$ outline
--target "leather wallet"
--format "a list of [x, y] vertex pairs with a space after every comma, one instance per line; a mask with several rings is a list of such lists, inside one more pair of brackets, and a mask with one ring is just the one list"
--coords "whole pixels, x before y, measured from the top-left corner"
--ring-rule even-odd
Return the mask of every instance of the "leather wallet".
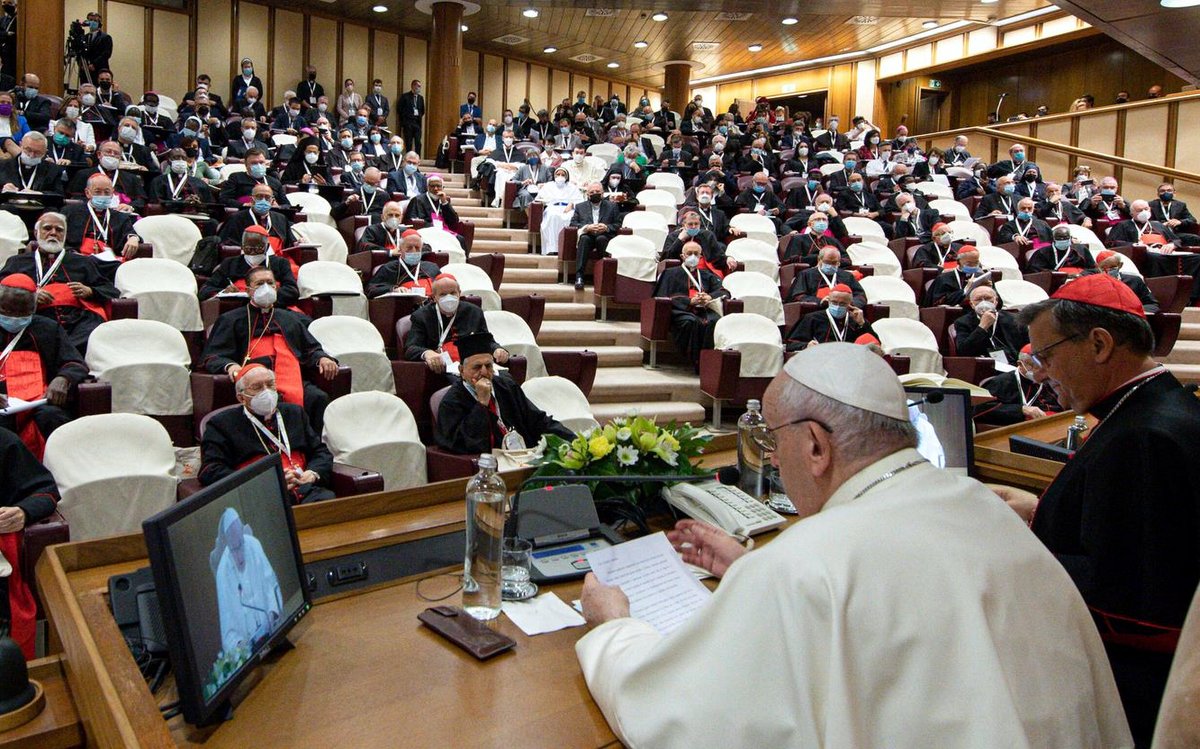
[[490, 628], [487, 624], [472, 617], [459, 607], [445, 606], [437, 606], [426, 609], [418, 615], [418, 619], [428, 627], [480, 660], [484, 660], [515, 647], [515, 640]]

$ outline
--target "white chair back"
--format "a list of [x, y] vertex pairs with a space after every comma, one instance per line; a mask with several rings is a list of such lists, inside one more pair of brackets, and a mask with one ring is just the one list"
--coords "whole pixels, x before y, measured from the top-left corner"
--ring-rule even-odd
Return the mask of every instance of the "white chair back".
[[157, 415], [184, 415], [192, 413], [190, 374], [191, 356], [185, 340], [179, 331], [168, 324], [153, 320], [124, 319], [104, 322], [94, 330], [89, 338], [85, 362], [96, 379], [112, 383], [112, 412]]
[[162, 94], [158, 94], [159, 102], [158, 109], [159, 113], [164, 115], [173, 122], [178, 119], [178, 103], [172, 98]]
[[328, 201], [318, 193], [313, 193], [302, 190], [286, 194], [286, 200], [290, 205], [298, 207], [307, 215], [309, 223], [319, 223], [336, 228], [336, 222], [331, 215], [332, 207]]
[[351, 369], [351, 392], [379, 391], [394, 394], [396, 390], [391, 364], [386, 355], [384, 342], [377, 328], [365, 319], [351, 316], [331, 315], [313, 320], [308, 329], [324, 350]]
[[847, 253], [854, 265], [864, 266], [872, 266], [875, 276], [890, 276], [899, 278], [901, 274], [900, 261], [891, 249], [872, 238], [870, 241], [858, 242], [847, 245]]
[[[612, 164], [600, 155], [587, 155], [584, 162], [590, 167], [590, 171], [593, 179], [599, 180], [607, 171]], [[580, 185], [581, 190], [584, 187]]]
[[917, 183], [912, 189], [924, 196], [930, 196], [943, 199], [953, 199], [953, 191], [949, 186], [933, 181]]
[[272, 135], [272, 139], [273, 145], [277, 148], [288, 146], [294, 146], [298, 141], [297, 135], [285, 133], [277, 133]]
[[153, 246], [153, 257], [173, 260], [186, 266], [191, 260], [197, 245], [202, 236], [200, 230], [193, 221], [182, 216], [169, 214], [144, 217], [136, 221], [133, 226], [134, 231], [144, 240]]
[[466, 263], [466, 255], [457, 238], [451, 233], [434, 226], [427, 226], [418, 230], [423, 242], [428, 245], [432, 251], [448, 254], [450, 263]]
[[656, 189], [668, 191], [674, 198], [676, 206], [682, 205], [685, 198], [686, 187], [682, 179], [679, 175], [669, 172], [657, 172], [649, 175], [646, 180], [647, 185], [653, 185]]
[[300, 266], [297, 282], [301, 298], [326, 295], [332, 297], [332, 310], [334, 315], [348, 315], [365, 319], [367, 306], [361, 279], [355, 270], [340, 262], [317, 260]]
[[1049, 299], [1048, 293], [1040, 286], [1031, 282], [1020, 279], [1006, 280], [996, 281], [994, 285], [995, 290], [1003, 302], [1005, 309], [1018, 311], [1021, 307]]
[[453, 276], [457, 280], [462, 295], [475, 295], [480, 297], [482, 310], [501, 310], [501, 300], [499, 295], [494, 289], [491, 278], [483, 269], [465, 262], [457, 263], [449, 263], [442, 268], [442, 273]]
[[[668, 224], [673, 224], [676, 217], [676, 204], [674, 195], [667, 190], [651, 189], [646, 189], [637, 193], [635, 197], [639, 203], [644, 206], [647, 213], [655, 213], [662, 216]], [[634, 211], [627, 215], [633, 215]]]
[[534, 336], [527, 322], [517, 314], [499, 309], [495, 310], [485, 310], [484, 314], [488, 329], [494, 341], [513, 355], [526, 357], [527, 361], [526, 379], [546, 377], [547, 371], [542, 354]]
[[740, 377], [774, 377], [782, 369], [784, 354], [782, 340], [778, 325], [759, 315], [751, 313], [736, 313], [723, 316], [714, 327], [714, 348], [721, 350], [735, 350], [741, 353], [739, 372]]
[[645, 238], [653, 244], [655, 248], [660, 250], [664, 247], [669, 230], [667, 218], [660, 214], [652, 211], [631, 211], [625, 215], [622, 221], [622, 226], [633, 231], [634, 236]]
[[426, 451], [410, 408], [397, 396], [383, 392], [369, 391], [352, 393], [331, 401], [325, 411], [323, 439], [337, 462], [375, 471], [383, 476], [385, 492], [421, 486], [427, 482]]
[[921, 322], [903, 318], [889, 318], [879, 319], [872, 324], [872, 328], [886, 353], [910, 357], [910, 367], [916, 371], [943, 373], [942, 357], [938, 348], [936, 338], [931, 330]]
[[548, 376], [526, 380], [522, 385], [522, 389], [527, 398], [536, 406], [576, 433], [600, 426], [591, 411], [590, 405], [586, 397], [574, 382], [559, 376]]
[[240, 163], [236, 164], [226, 164], [219, 168], [219, 178], [220, 182], [223, 182], [229, 178], [232, 174], [241, 172], [242, 173], [247, 172], [245, 164]]
[[883, 304], [889, 307], [891, 318], [901, 317], [913, 320], [919, 320], [919, 309], [913, 288], [902, 279], [889, 276], [865, 276], [860, 282], [869, 303]]
[[979, 253], [981, 267], [991, 270], [999, 270], [1003, 279], [1017, 280], [1023, 277], [1017, 259], [1006, 250], [993, 246], [976, 247]]
[[7, 262], [8, 258], [19, 253], [24, 250], [29, 240], [28, 228], [22, 219], [15, 214], [7, 211], [0, 211], [0, 265]]
[[732, 298], [742, 300], [744, 304], [744, 312], [761, 315], [776, 325], [782, 325], [784, 321], [782, 303], [778, 283], [769, 276], [757, 272], [740, 270], [726, 276], [723, 281], [723, 288], [730, 293]]
[[983, 227], [968, 219], [957, 219], [946, 224], [951, 230], [953, 240], [959, 241], [974, 240], [978, 247], [989, 246], [993, 245], [990, 235]]
[[618, 146], [610, 143], [598, 143], [588, 147], [587, 152], [590, 155], [602, 159], [605, 163], [605, 170], [611, 167], [616, 161], [621, 150]]
[[730, 224], [731, 228], [738, 229], [744, 232], [747, 238], [754, 239], [769, 244], [775, 244], [778, 239], [773, 221], [766, 216], [749, 213], [735, 215], [731, 220]]
[[609, 256], [617, 260], [617, 275], [641, 281], [654, 282], [657, 274], [657, 254], [663, 243], [655, 244], [651, 239], [636, 235], [616, 235], [609, 242], [606, 249]]
[[970, 213], [965, 205], [955, 199], [937, 198], [929, 201], [929, 207], [944, 215], [952, 216], [957, 219], [967, 220], [971, 220]]
[[831, 164], [825, 164], [820, 166], [819, 169], [823, 177], [828, 177], [831, 175], [844, 170], [844, 166], [840, 163], [835, 163]]
[[864, 238], [871, 237], [879, 239], [882, 243], [886, 243], [886, 236], [882, 227], [879, 223], [872, 219], [860, 216], [852, 216], [842, 219], [849, 234], [855, 236]]
[[115, 284], [123, 297], [138, 299], [138, 319], [159, 321], [181, 331], [198, 331], [203, 329], [197, 293], [197, 283], [195, 275], [185, 266], [172, 260], [156, 258], [136, 258], [120, 264], [115, 275]]
[[315, 221], [293, 223], [291, 230], [293, 237], [300, 243], [317, 245], [318, 260], [344, 264], [348, 255], [348, 248], [345, 240], [342, 235], [335, 227]]
[[737, 260], [744, 270], [761, 273], [771, 278], [775, 281], [779, 282], [779, 263], [777, 250], [775, 245], [750, 237], [744, 237], [733, 240], [726, 246], [726, 255]]
[[970, 168], [959, 166], [949, 166], [945, 168], [948, 176], [960, 179], [969, 179], [974, 175]]
[[1069, 230], [1074, 243], [1086, 244], [1094, 260], [1097, 254], [1105, 249], [1104, 244], [1092, 230], [1088, 228], [1073, 224], [1067, 224]]
[[642, 136], [653, 146], [655, 153], [660, 156], [665, 146], [665, 140], [659, 135], [651, 133], [647, 133]]
[[140, 532], [142, 521], [174, 504], [176, 500], [177, 479], [171, 474], [177, 461], [170, 437], [162, 425], [147, 416], [117, 413], [81, 417], [58, 428], [47, 439], [43, 463], [54, 477], [62, 499], [57, 508], [69, 522], [72, 542], [115, 534]]

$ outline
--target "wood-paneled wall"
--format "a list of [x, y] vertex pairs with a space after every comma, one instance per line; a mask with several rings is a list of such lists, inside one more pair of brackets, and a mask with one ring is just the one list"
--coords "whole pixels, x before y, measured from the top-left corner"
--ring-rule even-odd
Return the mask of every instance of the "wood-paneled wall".
[[[735, 100], [752, 101], [759, 96], [771, 96], [821, 91], [828, 91], [825, 116], [839, 115], [847, 124], [852, 116], [862, 114], [874, 119], [870, 106], [865, 109], [858, 106], [860, 97], [858, 90], [860, 65], [867, 65], [874, 71], [874, 59], [856, 63], [850, 63], [814, 68], [759, 78], [734, 81], [716, 86], [716, 107], [724, 113]], [[873, 72], [869, 79], [873, 81]]]

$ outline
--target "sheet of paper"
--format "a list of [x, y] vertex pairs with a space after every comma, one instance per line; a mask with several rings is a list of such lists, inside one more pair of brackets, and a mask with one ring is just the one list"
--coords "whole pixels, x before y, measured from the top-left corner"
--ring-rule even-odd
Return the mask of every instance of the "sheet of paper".
[[107, 249], [103, 251], [95, 254], [93, 256], [96, 260], [106, 261], [116, 261], [119, 259], [111, 249]]
[[215, 296], [218, 298], [239, 298], [248, 299], [249, 295], [248, 293], [241, 291], [226, 292], [224, 291], [219, 293]]
[[508, 601], [502, 602], [502, 610], [527, 636], [531, 636], [560, 630], [566, 628], [580, 626], [586, 623], [583, 617], [560, 599], [554, 592], [547, 592], [531, 600], [519, 602]]
[[668, 541], [664, 533], [660, 532], [655, 534], [614, 546], [587, 553], [587, 559], [592, 569], [602, 583], [620, 586], [630, 601], [631, 615], [648, 623], [665, 636], [686, 622], [712, 595], [685, 566]]
[[10, 416], [19, 414], [36, 408], [46, 403], [46, 399], [39, 399], [32, 401], [27, 401], [14, 397], [8, 397], [8, 405], [5, 409], [0, 409], [0, 416]]

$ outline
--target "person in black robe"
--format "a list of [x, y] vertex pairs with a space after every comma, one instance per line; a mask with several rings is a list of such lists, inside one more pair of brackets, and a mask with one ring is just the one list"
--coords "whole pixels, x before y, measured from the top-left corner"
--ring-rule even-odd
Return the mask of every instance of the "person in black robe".
[[253, 194], [253, 202], [225, 220], [219, 234], [222, 244], [239, 244], [246, 229], [256, 225], [267, 229], [269, 242], [274, 250], [279, 251], [293, 244], [290, 221], [284, 213], [273, 209], [276, 205], [269, 189], [266, 185], [256, 185]]
[[924, 307], [941, 305], [958, 306], [962, 304], [971, 290], [982, 285], [990, 284], [990, 275], [980, 267], [978, 250], [965, 248], [960, 250], [957, 256], [957, 267], [942, 273], [935, 278], [926, 291]]
[[780, 217], [784, 210], [784, 205], [773, 191], [766, 173], [760, 171], [754, 175], [752, 184], [740, 193], [735, 200], [735, 204], [744, 212], [758, 214], [770, 218], [775, 227], [776, 235], [780, 233], [782, 225]]
[[[113, 209], [113, 185], [106, 176], [96, 174], [90, 179], [84, 193], [85, 202], [65, 206], [63, 211], [66, 221], [66, 233], [65, 246], [68, 251], [90, 255], [109, 250], [118, 256], [135, 254], [140, 244], [140, 239], [133, 227], [139, 217], [135, 213]], [[106, 276], [115, 274], [115, 267]], [[108, 266], [101, 266], [106, 271], [110, 270]]]
[[331, 215], [335, 221], [354, 216], [370, 216], [371, 223], [378, 223], [385, 207], [390, 200], [384, 179], [384, 175], [377, 167], [367, 167], [364, 172], [362, 183], [342, 200], [332, 206]]
[[378, 220], [367, 226], [359, 238], [355, 246], [354, 252], [371, 251], [380, 251], [392, 253], [401, 247], [403, 234], [410, 228], [402, 223], [403, 211], [399, 202], [389, 201], [384, 204]]
[[5, 191], [51, 193], [61, 194], [63, 190], [62, 179], [62, 167], [47, 158], [48, 143], [46, 137], [37, 132], [28, 132], [22, 139], [20, 156], [0, 161], [0, 186]]
[[[120, 155], [118, 146], [110, 141], [101, 145], [97, 152], [101, 164], [94, 168], [80, 169], [70, 180], [67, 190], [68, 195], [74, 197], [86, 197], [85, 192], [91, 183], [90, 178], [98, 174], [102, 174], [109, 179], [114, 194], [122, 197], [121, 202], [130, 204], [134, 213], [139, 213], [144, 209], [146, 201], [146, 188], [142, 177], [128, 170], [118, 168]], [[113, 153], [107, 153], [111, 149]]]
[[[0, 465], [5, 466], [0, 478], [0, 508], [18, 508], [23, 514], [22, 527], [41, 521], [53, 514], [60, 498], [56, 483], [52, 475], [23, 443], [16, 434], [0, 426]], [[9, 519], [10, 513], [0, 510], [0, 524]], [[8, 560], [15, 565], [17, 560]]]
[[1200, 544], [1196, 519], [1200, 487], [1188, 469], [1200, 464], [1200, 402], [1171, 373], [1152, 359], [1153, 334], [1143, 315], [1141, 303], [1129, 288], [1106, 274], [1093, 274], [1065, 284], [1048, 300], [1023, 308], [1022, 321], [1029, 328], [1038, 382], [1050, 384], [1064, 407], [1099, 420], [1040, 497], [1007, 487], [1000, 495], [1025, 519], [1074, 580], [1098, 624], [1136, 745], [1149, 748], [1176, 641], [1200, 579], [1196, 550]]
[[[268, 268], [251, 269], [245, 281], [252, 300], [246, 307], [231, 310], [219, 316], [210, 333], [201, 357], [201, 366], [211, 374], [228, 374], [232, 377], [245, 365], [260, 358], [248, 356], [251, 344], [278, 334], [285, 339], [287, 347], [299, 366], [303, 406], [314, 429], [319, 433], [323, 424], [323, 414], [329, 400], [328, 394], [311, 382], [313, 376], [321, 376], [330, 381], [338, 374], [337, 361], [325, 351], [308, 330], [309, 318], [276, 305], [277, 283], [273, 273]], [[278, 353], [271, 367], [278, 373], [284, 371]], [[287, 380], [280, 384], [282, 394], [287, 392]], [[270, 287], [271, 293], [257, 292], [263, 286]], [[297, 400], [294, 393], [291, 401]]]
[[280, 178], [281, 183], [289, 185], [306, 185], [310, 184], [325, 185], [332, 185], [334, 181], [328, 166], [325, 162], [317, 137], [308, 136], [303, 138], [299, 141]]
[[199, 292], [200, 300], [206, 300], [223, 292], [246, 291], [246, 277], [253, 268], [265, 266], [272, 271], [277, 283], [277, 295], [276, 304], [286, 308], [295, 305], [299, 298], [298, 286], [289, 261], [285, 258], [277, 255], [268, 255], [268, 240], [262, 227], [252, 226], [243, 232], [241, 242], [242, 252], [238, 255], [223, 259], [215, 269]]
[[175, 148], [166, 153], [161, 174], [153, 179], [149, 188], [150, 200], [155, 203], [188, 202], [195, 204], [213, 203], [215, 198], [212, 190], [203, 180], [190, 174], [190, 168], [185, 150], [181, 148]]
[[[431, 302], [415, 310], [410, 317], [411, 327], [405, 341], [405, 359], [411, 361], [422, 361], [434, 372], [440, 374], [446, 372], [446, 362], [443, 353], [453, 362], [461, 363], [457, 345], [458, 338], [469, 333], [487, 332], [486, 320], [481, 308], [474, 304], [461, 301], [461, 293], [458, 281], [451, 276], [443, 274], [431, 283], [432, 293]], [[510, 353], [494, 342], [490, 352], [497, 363], [506, 364]]]
[[984, 380], [981, 385], [993, 395], [994, 399], [980, 404], [974, 408], [974, 419], [981, 423], [1000, 426], [1015, 424], [1057, 413], [1062, 409], [1049, 386], [1034, 380], [1030, 363], [1031, 347], [1027, 343], [1021, 350], [1017, 370], [997, 374]]
[[[495, 449], [515, 449], [535, 446], [545, 434], [554, 434], [567, 440], [574, 439], [574, 433], [530, 402], [519, 385], [505, 373], [495, 373], [491, 350], [494, 343], [489, 332], [480, 332], [461, 336], [457, 341], [462, 358], [461, 381], [454, 380], [438, 409], [435, 438], [440, 447], [455, 454], [474, 455], [490, 453]], [[511, 430], [520, 435], [520, 443], [506, 434]]]
[[713, 348], [713, 334], [715, 325], [720, 315], [708, 306], [729, 294], [722, 287], [721, 280], [716, 274], [700, 267], [702, 247], [695, 241], [684, 244], [682, 251], [682, 265], [669, 268], [663, 272], [657, 281], [653, 296], [670, 298], [672, 305], [670, 333], [678, 349], [698, 371], [700, 351]]
[[1121, 272], [1122, 265], [1121, 256], [1113, 250], [1104, 250], [1096, 255], [1096, 266], [1082, 272], [1079, 276], [1084, 276], [1099, 273], [1105, 273], [1121, 281], [1132, 290], [1142, 303], [1145, 314], [1149, 315], [1160, 311], [1160, 303], [1141, 276]]
[[919, 268], [952, 269], [957, 266], [958, 255], [964, 246], [963, 242], [954, 240], [950, 229], [944, 224], [938, 223], [934, 229], [930, 241], [918, 246], [913, 253], [909, 268]]
[[1092, 221], [1075, 204], [1062, 196], [1062, 187], [1056, 183], [1049, 183], [1046, 187], [1047, 199], [1038, 204], [1035, 210], [1035, 215], [1042, 220], [1056, 219], [1060, 224], [1066, 223], [1084, 226], [1090, 228]]
[[425, 250], [420, 233], [410, 229], [404, 232], [401, 238], [399, 247], [391, 252], [393, 258], [377, 268], [370, 280], [367, 289], [367, 298], [373, 298], [396, 291], [418, 294], [429, 299], [433, 294], [433, 283], [441, 271], [435, 263], [421, 260]]
[[1008, 221], [1015, 215], [1018, 198], [1015, 194], [1015, 185], [1010, 177], [1005, 176], [997, 179], [996, 192], [984, 196], [977, 206], [972, 216], [973, 219], [978, 219], [988, 216], [995, 216], [997, 221]]
[[954, 321], [955, 345], [957, 355], [977, 357], [991, 356], [993, 352], [1002, 351], [1008, 363], [1013, 366], [1017, 364], [1019, 352], [1028, 342], [1028, 332], [1021, 326], [1015, 313], [1002, 309], [995, 288], [981, 284], [969, 293], [969, 302], [972, 309]]
[[[827, 217], [829, 233], [840, 243], [844, 246], [850, 235], [843, 220], [833, 207], [834, 198], [826, 193], [820, 193], [815, 204], [815, 212], [823, 214]], [[801, 207], [797, 214], [785, 222], [785, 230], [803, 232], [808, 226], [808, 222], [814, 212]]]
[[795, 324], [785, 337], [784, 342], [787, 351], [798, 351], [813, 345], [831, 342], [856, 342], [860, 336], [867, 335], [874, 337], [873, 328], [866, 322], [862, 309], [854, 305], [850, 287], [840, 284], [826, 296], [824, 301], [826, 308], [806, 314]]
[[1018, 200], [1016, 214], [997, 228], [996, 235], [996, 244], [1005, 244], [1014, 242], [1024, 250], [1039, 244], [1049, 244], [1051, 240], [1051, 229], [1048, 224], [1035, 216], [1034, 211], [1035, 204], [1032, 198], [1025, 197]]
[[840, 242], [835, 238], [828, 235], [829, 220], [826, 214], [814, 211], [810, 213], [806, 227], [801, 231], [795, 232], [784, 239], [781, 263], [798, 262], [812, 266], [817, 264], [819, 258], [830, 248], [838, 250], [840, 258], [839, 266], [844, 267], [851, 264], [849, 256]]
[[1096, 268], [1090, 251], [1085, 244], [1074, 242], [1066, 225], [1059, 225], [1054, 228], [1051, 235], [1051, 244], [1038, 249], [1029, 258], [1027, 264], [1027, 272], [1032, 273], [1046, 271], [1059, 271], [1076, 274], [1082, 270]]
[[842, 254], [836, 247], [829, 246], [822, 250], [818, 264], [803, 271], [796, 275], [788, 293], [786, 302], [821, 302], [839, 283], [850, 288], [855, 306], [865, 308], [867, 302], [864, 290], [853, 272], [841, 268]]
[[277, 204], [284, 204], [286, 200], [285, 191], [281, 182], [273, 176], [267, 173], [267, 160], [265, 151], [253, 147], [246, 155], [246, 172], [232, 172], [222, 184], [218, 199], [222, 204], [232, 207], [240, 207], [251, 199], [255, 185], [265, 185], [270, 188]]
[[738, 269], [738, 262], [725, 254], [725, 245], [710, 231], [701, 228], [699, 212], [692, 210], [687, 210], [682, 218], [680, 230], [667, 236], [661, 256], [663, 260], [674, 259], [681, 259], [683, 247], [690, 242], [699, 243], [702, 253], [704, 267], [721, 277]]
[[[255, 426], [255, 422], [291, 449], [291, 455], [282, 457], [285, 479], [296, 503], [308, 503], [334, 498], [333, 493], [327, 488], [332, 476], [333, 458], [301, 407], [280, 401], [275, 390], [274, 373], [261, 365], [251, 363], [239, 371], [235, 384], [239, 406], [217, 413], [207, 422], [201, 442], [201, 465], [197, 478], [202, 485], [210, 485], [233, 473], [241, 467], [262, 458], [282, 452], [278, 446]], [[275, 398], [260, 396], [265, 391], [275, 391]]]
[[464, 250], [468, 251], [465, 238], [461, 235], [460, 219], [449, 197], [445, 194], [443, 181], [440, 175], [429, 175], [426, 182], [426, 192], [409, 200], [403, 218], [403, 223], [411, 225], [415, 219], [423, 221], [425, 227], [435, 226], [435, 217], [440, 217], [444, 229], [455, 234]]

